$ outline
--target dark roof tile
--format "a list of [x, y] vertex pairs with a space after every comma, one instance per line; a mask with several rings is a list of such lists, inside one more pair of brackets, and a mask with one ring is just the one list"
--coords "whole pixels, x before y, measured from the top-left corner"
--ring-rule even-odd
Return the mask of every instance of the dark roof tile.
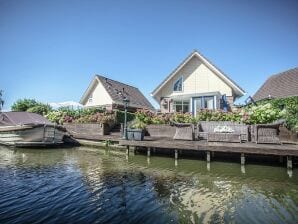
[[298, 67], [297, 67], [295, 68], [294, 68], [278, 74], [270, 76], [266, 81], [254, 95], [253, 98], [256, 101], [269, 98], [269, 96], [273, 98], [283, 98], [293, 96], [298, 96]]
[[127, 97], [130, 101], [131, 106], [135, 106], [139, 108], [144, 108], [152, 110], [154, 110], [154, 108], [148, 100], [141, 92], [138, 88], [129, 85], [98, 75], [96, 75], [97, 77], [101, 82], [112, 99], [114, 101], [121, 103], [123, 102], [123, 97]]

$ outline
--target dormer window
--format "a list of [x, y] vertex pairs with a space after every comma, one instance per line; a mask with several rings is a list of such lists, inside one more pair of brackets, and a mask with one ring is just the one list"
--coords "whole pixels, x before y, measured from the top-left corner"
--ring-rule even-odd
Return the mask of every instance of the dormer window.
[[173, 91], [177, 92], [181, 92], [182, 91], [183, 83], [183, 77], [182, 76], [176, 80], [173, 87]]

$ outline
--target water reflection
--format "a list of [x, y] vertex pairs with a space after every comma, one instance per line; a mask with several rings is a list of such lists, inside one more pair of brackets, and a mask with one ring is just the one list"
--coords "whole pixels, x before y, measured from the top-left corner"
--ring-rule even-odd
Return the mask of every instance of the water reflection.
[[13, 150], [5, 148], [0, 148], [0, 174], [2, 178], [0, 185], [0, 223], [29, 223], [36, 222], [51, 223], [55, 222], [72, 223], [99, 223], [103, 222], [116, 223], [164, 223], [175, 222], [188, 223], [225, 222], [248, 223], [279, 223], [283, 222], [296, 223], [297, 219], [298, 187], [297, 169], [290, 174], [282, 167], [252, 165], [240, 166], [240, 164], [216, 162], [209, 163], [205, 161], [167, 158], [163, 157], [149, 157], [142, 155], [134, 155], [112, 150], [88, 148], [81, 147], [73, 149], [32, 150], [28, 149]]

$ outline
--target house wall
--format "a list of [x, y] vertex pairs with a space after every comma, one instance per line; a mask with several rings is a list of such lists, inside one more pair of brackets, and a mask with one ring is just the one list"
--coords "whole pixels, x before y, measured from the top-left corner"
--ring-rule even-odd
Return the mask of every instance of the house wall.
[[112, 99], [107, 92], [101, 82], [98, 82], [94, 89], [93, 89], [92, 93], [93, 97], [92, 102], [89, 102], [89, 96], [84, 106], [90, 107], [95, 106], [112, 105], [113, 102]]
[[[214, 92], [218, 91], [221, 95], [225, 94], [228, 96], [232, 96], [232, 88], [229, 86], [212, 71], [200, 61], [197, 57], [193, 57], [166, 85], [157, 93], [156, 98], [159, 99], [162, 97], [169, 97], [177, 95], [188, 94], [194, 94], [210, 92]], [[176, 80], [183, 75], [183, 92], [173, 92], [173, 86]]]

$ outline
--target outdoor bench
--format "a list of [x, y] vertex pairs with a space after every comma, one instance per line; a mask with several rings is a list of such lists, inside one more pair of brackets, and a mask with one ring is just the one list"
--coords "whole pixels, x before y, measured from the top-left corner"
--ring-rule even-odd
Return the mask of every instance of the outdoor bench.
[[[209, 141], [215, 141], [234, 142], [246, 142], [249, 140], [249, 136], [248, 127], [247, 125], [229, 121], [200, 121], [197, 125], [197, 135], [199, 140], [203, 139]], [[218, 128], [227, 128], [231, 130], [231, 132], [218, 132], [214, 131]]]

